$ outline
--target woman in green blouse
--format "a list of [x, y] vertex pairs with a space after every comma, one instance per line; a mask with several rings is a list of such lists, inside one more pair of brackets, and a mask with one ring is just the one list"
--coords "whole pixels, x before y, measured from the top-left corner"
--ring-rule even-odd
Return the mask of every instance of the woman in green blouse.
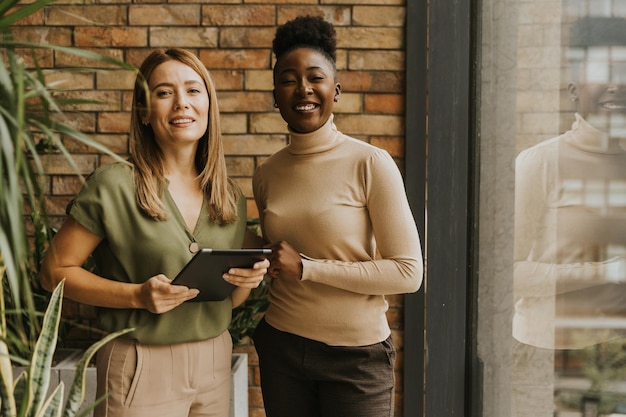
[[[231, 269], [223, 278], [237, 286], [230, 298], [215, 302], [187, 302], [197, 295], [197, 290], [170, 284], [171, 280], [200, 248], [242, 248], [246, 234], [246, 203], [241, 191], [227, 175], [220, 131], [219, 114], [214, 85], [207, 70], [195, 55], [183, 49], [156, 50], [143, 61], [135, 84], [130, 129], [130, 161], [100, 167], [90, 176], [79, 194], [68, 207], [68, 218], [55, 237], [43, 264], [41, 282], [49, 291], [65, 278], [65, 296], [79, 302], [96, 306], [101, 327], [106, 331], [135, 328], [126, 338], [114, 340], [98, 353], [98, 396], [108, 394], [96, 410], [96, 416], [224, 416], [228, 415], [232, 342], [228, 330], [232, 308], [242, 303], [263, 278], [269, 261], [258, 262], [252, 269]], [[93, 272], [82, 267], [91, 254], [96, 266]]]

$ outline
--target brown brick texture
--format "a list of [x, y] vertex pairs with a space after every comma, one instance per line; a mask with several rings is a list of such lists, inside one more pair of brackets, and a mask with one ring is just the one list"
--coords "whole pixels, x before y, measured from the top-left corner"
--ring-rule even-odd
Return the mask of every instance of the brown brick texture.
[[[249, 218], [259, 217], [252, 197], [251, 177], [257, 163], [287, 144], [287, 130], [277, 110], [273, 107], [271, 42], [277, 26], [299, 15], [320, 15], [335, 24], [338, 41], [338, 74], [343, 96], [335, 108], [336, 124], [344, 133], [388, 150], [403, 172], [405, 132], [405, 0], [399, 0], [236, 0], [97, 0], [86, 2], [60, 0], [13, 26], [13, 34], [18, 39], [83, 48], [136, 66], [153, 49], [159, 47], [184, 47], [198, 54], [215, 79], [221, 112], [229, 173], [240, 183], [248, 199]], [[120, 155], [126, 156], [128, 149], [128, 131], [133, 72], [98, 63], [85, 57], [45, 48], [33, 56], [24, 53], [26, 62], [34, 66], [33, 58], [47, 74], [47, 79], [61, 97], [82, 99], [89, 103], [66, 109], [70, 123]], [[82, 184], [70, 165], [57, 155], [48, 155], [44, 161], [48, 173], [45, 188], [49, 194], [48, 206], [56, 226], [61, 224], [65, 214], [65, 206]], [[391, 296], [388, 316], [398, 350], [396, 416], [402, 416], [403, 310], [403, 296]], [[68, 304], [65, 314], [86, 326], [66, 336], [67, 345], [80, 345], [100, 336], [97, 329], [88, 329], [94, 320], [93, 308]], [[257, 358], [253, 347], [249, 342], [234, 349], [249, 354], [249, 381], [250, 417], [264, 417]], [[110, 157], [66, 139], [65, 143], [74, 156], [80, 174], [87, 175], [98, 166], [113, 161]]]

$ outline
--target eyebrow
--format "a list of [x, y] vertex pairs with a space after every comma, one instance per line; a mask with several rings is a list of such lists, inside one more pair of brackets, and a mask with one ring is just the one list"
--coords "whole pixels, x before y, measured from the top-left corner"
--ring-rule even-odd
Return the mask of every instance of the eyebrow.
[[[306, 71], [317, 70], [328, 70], [321, 66], [311, 66], [306, 68]], [[282, 75], [282, 74], [291, 72], [295, 72], [297, 71], [293, 68], [287, 68], [283, 70], [277, 75]]]
[[[192, 85], [204, 85], [204, 82], [197, 80], [189, 80], [182, 83], [187, 86]], [[168, 87], [173, 86], [173, 83], [169, 82], [164, 82], [156, 85], [151, 89], [154, 90], [160, 87]]]

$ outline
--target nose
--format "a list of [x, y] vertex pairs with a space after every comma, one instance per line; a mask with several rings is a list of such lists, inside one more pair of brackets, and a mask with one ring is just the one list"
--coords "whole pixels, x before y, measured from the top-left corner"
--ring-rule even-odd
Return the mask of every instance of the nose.
[[177, 110], [189, 108], [189, 106], [188, 102], [183, 94], [178, 94], [174, 103], [174, 109]]
[[299, 83], [298, 87], [297, 92], [302, 95], [308, 95], [312, 94], [312, 88], [308, 82], [304, 81], [300, 83]]

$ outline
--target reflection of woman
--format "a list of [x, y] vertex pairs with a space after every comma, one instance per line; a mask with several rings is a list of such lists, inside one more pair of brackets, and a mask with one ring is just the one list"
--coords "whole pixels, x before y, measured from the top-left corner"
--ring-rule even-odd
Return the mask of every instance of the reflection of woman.
[[[576, 104], [575, 120], [570, 131], [521, 152], [516, 161], [516, 196], [515, 287], [517, 300], [513, 334], [521, 342], [544, 348], [577, 348], [604, 341], [616, 335], [601, 324], [602, 317], [626, 317], [626, 297], [615, 281], [623, 280], [626, 255], [626, 207], [622, 191], [626, 185], [626, 148], [623, 142], [626, 125], [626, 62], [612, 51], [611, 44], [626, 44], [626, 20], [619, 18], [588, 18], [577, 21], [573, 27], [570, 48], [577, 51], [571, 55], [582, 60], [570, 64], [576, 80], [569, 85], [570, 97]], [[588, 318], [596, 318], [592, 327], [580, 324]]]
[[[117, 163], [99, 168], [89, 179], [70, 207], [67, 220], [55, 237], [43, 264], [42, 283], [49, 291], [65, 278], [65, 295], [79, 302], [99, 307], [98, 317], [105, 331], [135, 328], [128, 338], [113, 340], [98, 353], [98, 395], [109, 394], [96, 410], [96, 416], [173, 416], [196, 415], [222, 417], [228, 415], [232, 342], [228, 330], [232, 307], [241, 303], [264, 276], [269, 261], [258, 262], [253, 269], [232, 269], [225, 278], [238, 286], [230, 297], [220, 302], [184, 303], [197, 295], [197, 290], [171, 285], [170, 281], [200, 247], [237, 248], [242, 246], [246, 227], [245, 198], [226, 174], [220, 134], [219, 115], [214, 86], [206, 69], [192, 53], [181, 49], [156, 50], [143, 61], [135, 86], [131, 122], [131, 164]], [[97, 270], [93, 274], [81, 267], [92, 252]]]
[[255, 346], [259, 355], [263, 396], [268, 417], [348, 416], [375, 417], [393, 416], [394, 361], [395, 354], [385, 313], [388, 307], [384, 295], [417, 291], [422, 280], [422, 260], [419, 238], [397, 166], [388, 153], [340, 133], [333, 122], [333, 104], [340, 98], [341, 86], [336, 80], [334, 27], [320, 18], [300, 17], [278, 28], [273, 44], [276, 61], [274, 72], [274, 94], [276, 105], [289, 128], [290, 144], [260, 165], [254, 176], [254, 188], [264, 238], [271, 243], [274, 253], [271, 260], [270, 307], [254, 335]]
[[[617, 319], [623, 322], [626, 318], [626, 298], [623, 286], [624, 275], [623, 268], [626, 251], [626, 206], [622, 195], [626, 182], [626, 153], [620, 144], [619, 131], [623, 131], [626, 108], [623, 79], [625, 62], [610, 61], [612, 45], [626, 44], [626, 22], [620, 18], [583, 18], [572, 26], [568, 56], [579, 59], [568, 63], [574, 76], [569, 88], [570, 97], [576, 104], [576, 112], [571, 129], [559, 136], [525, 150], [516, 158], [515, 205], [515, 267], [514, 274], [515, 302], [512, 384], [513, 416], [552, 417], [555, 413], [555, 350], [571, 350], [570, 355], [579, 356], [582, 348], [595, 345], [608, 346], [606, 342], [624, 335], [623, 324], [616, 328], [610, 323]], [[583, 364], [591, 370], [596, 363]]]

